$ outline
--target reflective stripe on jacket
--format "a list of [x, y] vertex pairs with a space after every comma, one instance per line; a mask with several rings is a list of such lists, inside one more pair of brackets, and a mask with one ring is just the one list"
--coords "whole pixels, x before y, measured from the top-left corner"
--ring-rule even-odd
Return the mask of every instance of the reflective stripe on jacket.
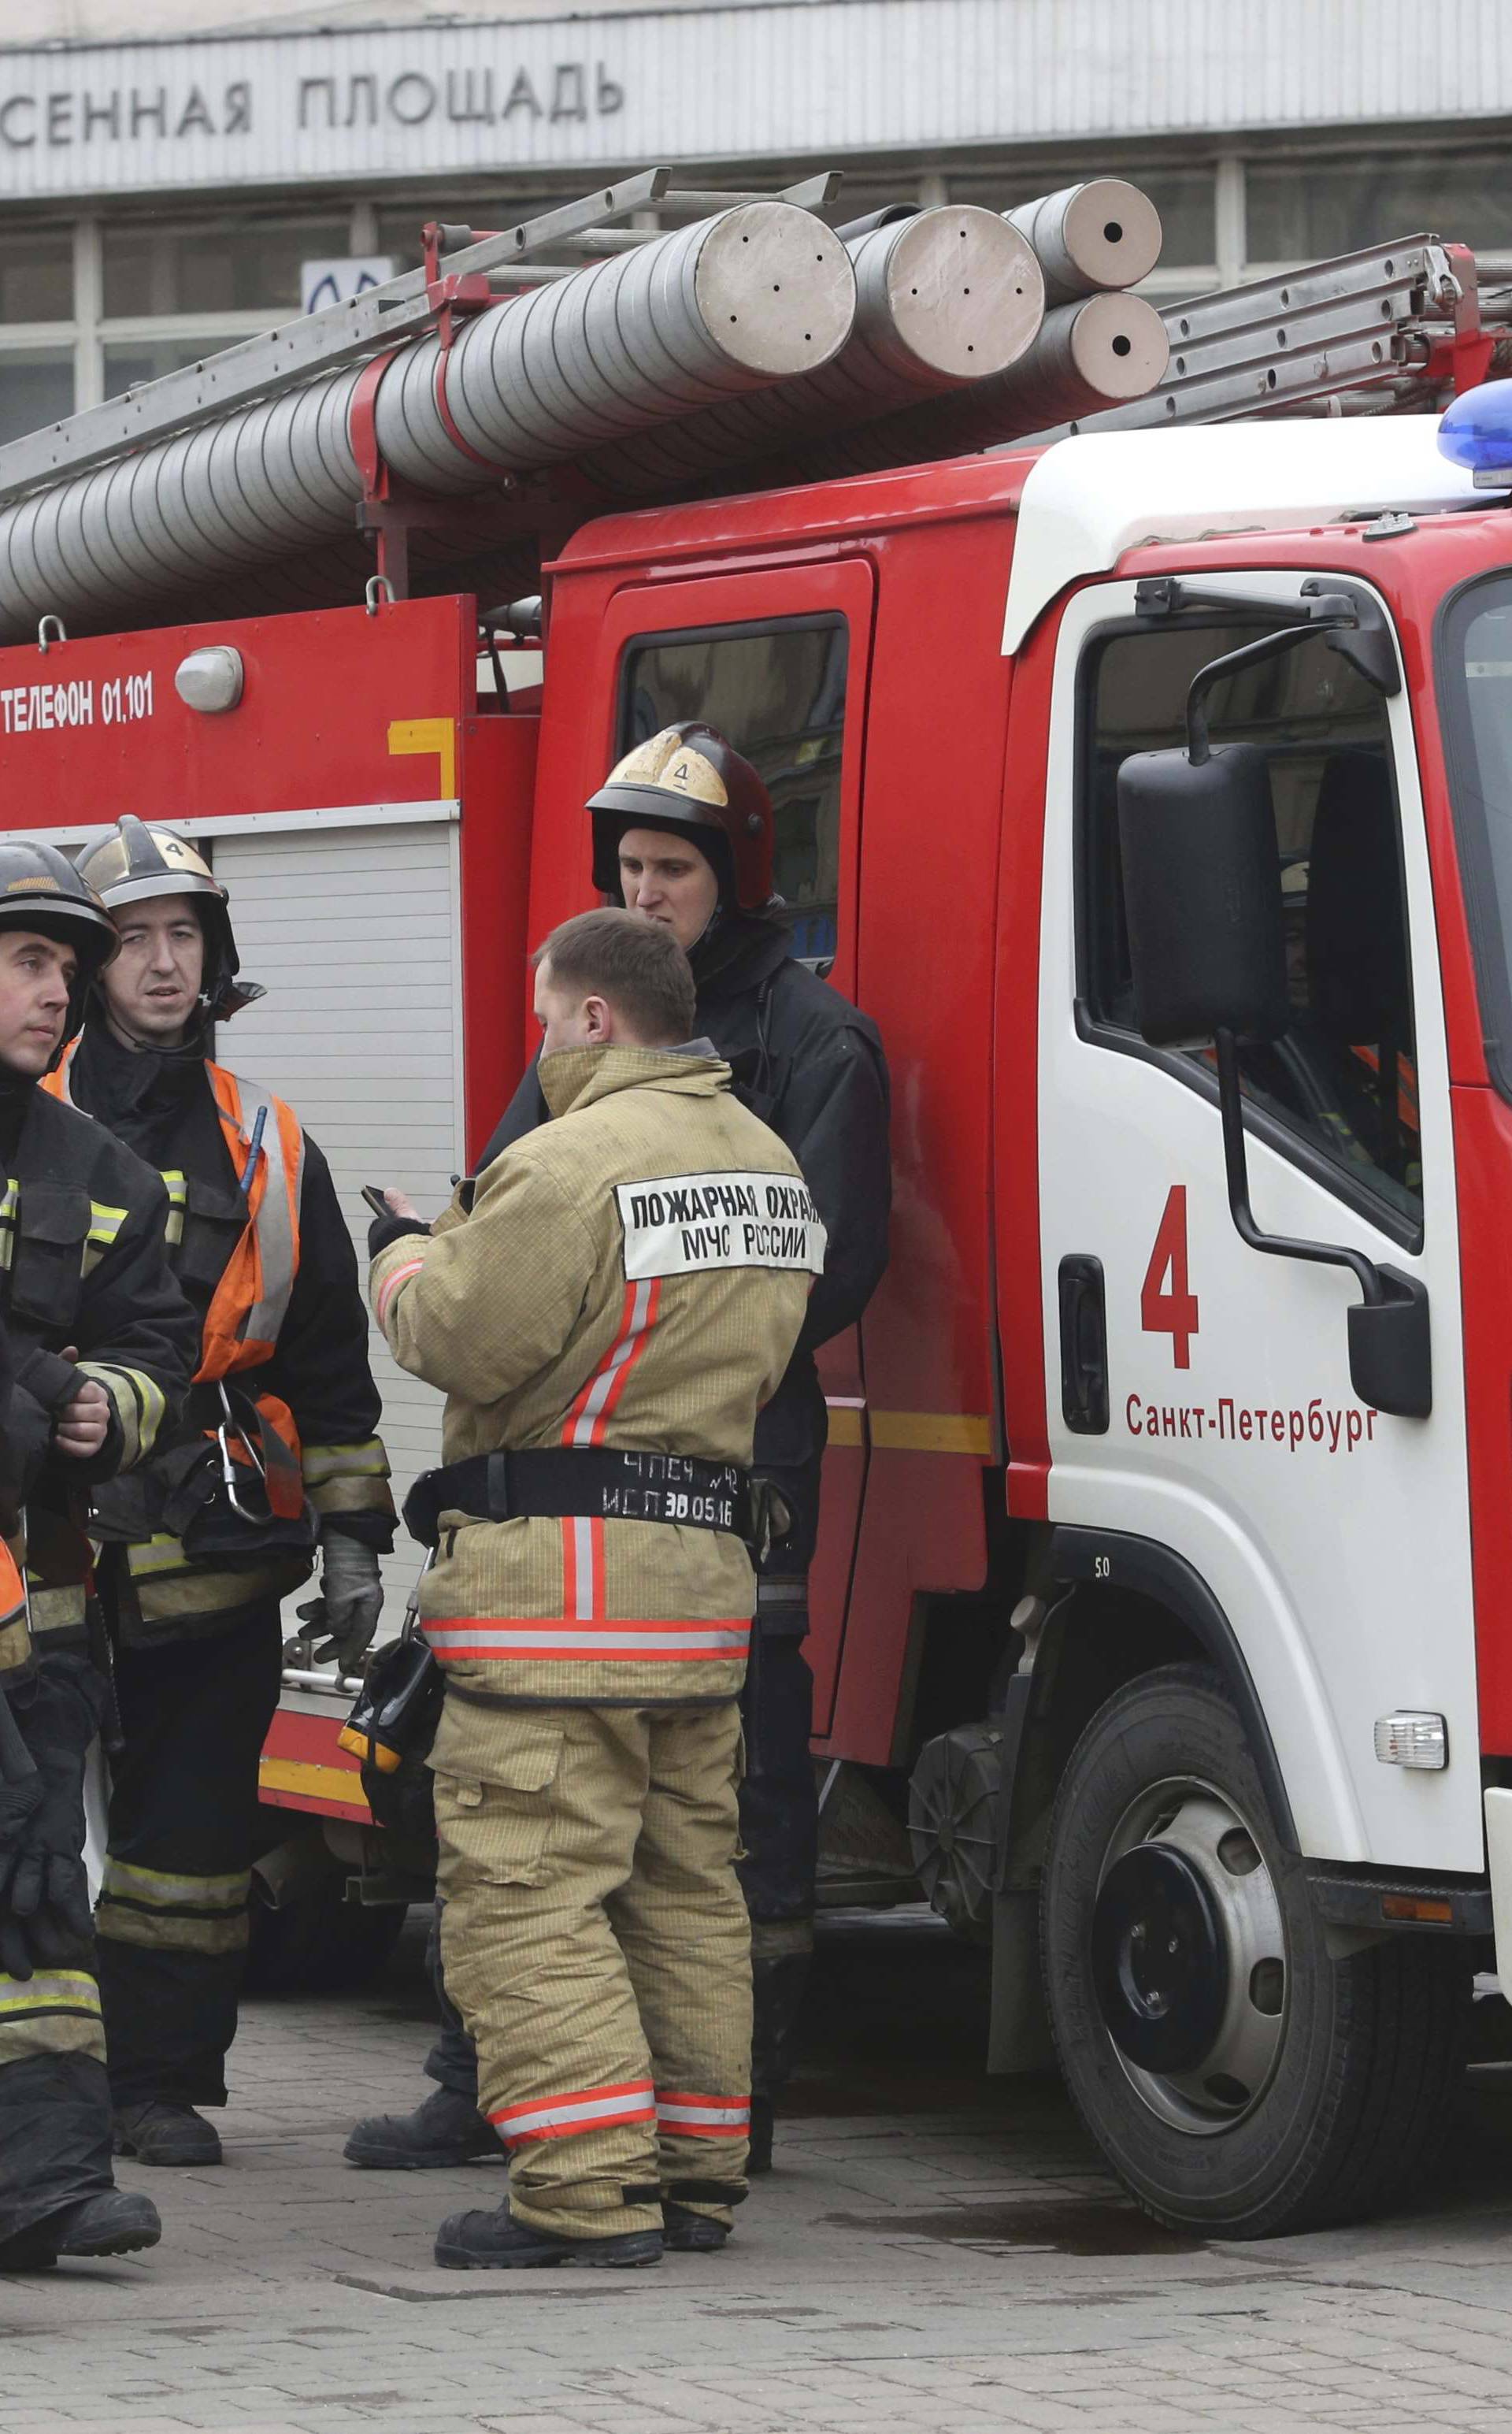
[[[504, 1153], [482, 1175], [469, 1213], [456, 1200], [430, 1234], [406, 1232], [379, 1253], [370, 1274], [373, 1307], [399, 1364], [449, 1393], [442, 1445], [448, 1463], [501, 1448], [602, 1447], [749, 1465], [756, 1411], [785, 1372], [823, 1257], [824, 1233], [793, 1157], [730, 1093], [728, 1068], [713, 1056], [616, 1046], [558, 1052], [541, 1065], [558, 1117]], [[732, 1697], [742, 1680], [754, 1605], [754, 1570], [741, 1539], [710, 1530], [614, 1517], [520, 1517], [494, 1523], [443, 1512], [439, 1552], [424, 1585], [421, 1618], [451, 1688], [467, 1694], [569, 1703], [668, 1704]], [[453, 1764], [465, 1717], [450, 1697], [436, 1743], [436, 1764]]]
[[[144, 1625], [153, 1638], [222, 1626], [250, 1608], [284, 1595], [310, 1575], [317, 1527], [330, 1515], [351, 1517], [384, 1545], [393, 1521], [386, 1456], [371, 1430], [378, 1415], [354, 1273], [340, 1274], [350, 1243], [323, 1160], [291, 1107], [269, 1090], [206, 1058], [200, 1067], [212, 1109], [195, 1095], [150, 1140], [169, 1197], [165, 1243], [201, 1314], [195, 1396], [171, 1452], [220, 1420], [218, 1386], [252, 1398], [263, 1426], [261, 1452], [278, 1528], [265, 1533], [222, 1510], [210, 1543], [189, 1551], [148, 1500], [123, 1553]], [[73, 1045], [47, 1088], [107, 1124], [132, 1112], [115, 1094], [123, 1056], [88, 1030]], [[312, 1348], [295, 1364], [284, 1359], [287, 1333], [308, 1338], [314, 1313], [323, 1355]], [[228, 1444], [241, 1469], [242, 1439], [232, 1431]], [[356, 1425], [348, 1438], [338, 1425], [349, 1415]], [[210, 1147], [217, 1129], [225, 1160]]]

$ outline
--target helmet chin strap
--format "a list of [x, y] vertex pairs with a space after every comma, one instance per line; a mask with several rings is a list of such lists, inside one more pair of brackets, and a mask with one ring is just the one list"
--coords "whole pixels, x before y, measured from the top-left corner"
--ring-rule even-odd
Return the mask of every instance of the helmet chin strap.
[[99, 989], [96, 993], [108, 1026], [120, 1043], [132, 1053], [155, 1054], [168, 1061], [201, 1062], [205, 1054], [203, 1040], [209, 1019], [209, 1006], [203, 993], [196, 999], [195, 1016], [183, 1026], [182, 1037], [172, 1043], [135, 1031], [118, 1015]]

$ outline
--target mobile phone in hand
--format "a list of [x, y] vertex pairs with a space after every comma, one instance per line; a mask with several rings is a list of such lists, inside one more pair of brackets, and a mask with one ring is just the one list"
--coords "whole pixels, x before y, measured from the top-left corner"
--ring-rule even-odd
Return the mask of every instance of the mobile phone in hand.
[[386, 1199], [382, 1189], [369, 1184], [361, 1187], [361, 1195], [375, 1215], [382, 1218], [391, 1217], [394, 1213]]

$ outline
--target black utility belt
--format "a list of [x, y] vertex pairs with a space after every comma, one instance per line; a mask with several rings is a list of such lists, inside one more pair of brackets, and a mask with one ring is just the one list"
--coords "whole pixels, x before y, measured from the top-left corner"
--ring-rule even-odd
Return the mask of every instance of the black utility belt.
[[436, 1545], [441, 1512], [456, 1511], [494, 1522], [523, 1517], [579, 1517], [647, 1521], [723, 1532], [752, 1544], [756, 1536], [756, 1497], [751, 1473], [740, 1466], [669, 1453], [563, 1448], [480, 1455], [427, 1472], [416, 1482], [404, 1502], [403, 1517], [410, 1534], [424, 1546]]

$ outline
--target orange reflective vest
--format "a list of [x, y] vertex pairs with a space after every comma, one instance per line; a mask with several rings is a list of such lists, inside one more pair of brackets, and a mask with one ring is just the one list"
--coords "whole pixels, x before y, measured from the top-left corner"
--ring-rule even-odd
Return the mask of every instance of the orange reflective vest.
[[[276, 1095], [207, 1059], [204, 1066], [214, 1096], [226, 1147], [247, 1209], [247, 1221], [217, 1284], [203, 1324], [200, 1361], [194, 1382], [215, 1383], [266, 1363], [273, 1355], [289, 1307], [299, 1260], [299, 1214], [304, 1156], [303, 1131], [293, 1110]], [[268, 1428], [291, 1458], [297, 1480], [302, 1449], [288, 1404], [273, 1395], [260, 1392], [255, 1399]], [[41, 1087], [73, 1106], [68, 1075], [80, 1040], [76, 1037]], [[302, 1510], [302, 1487], [293, 1504], [294, 1483], [286, 1476], [276, 1484], [272, 1463], [267, 1483], [275, 1510]], [[248, 1173], [254, 1140], [257, 1143], [255, 1169]]]

